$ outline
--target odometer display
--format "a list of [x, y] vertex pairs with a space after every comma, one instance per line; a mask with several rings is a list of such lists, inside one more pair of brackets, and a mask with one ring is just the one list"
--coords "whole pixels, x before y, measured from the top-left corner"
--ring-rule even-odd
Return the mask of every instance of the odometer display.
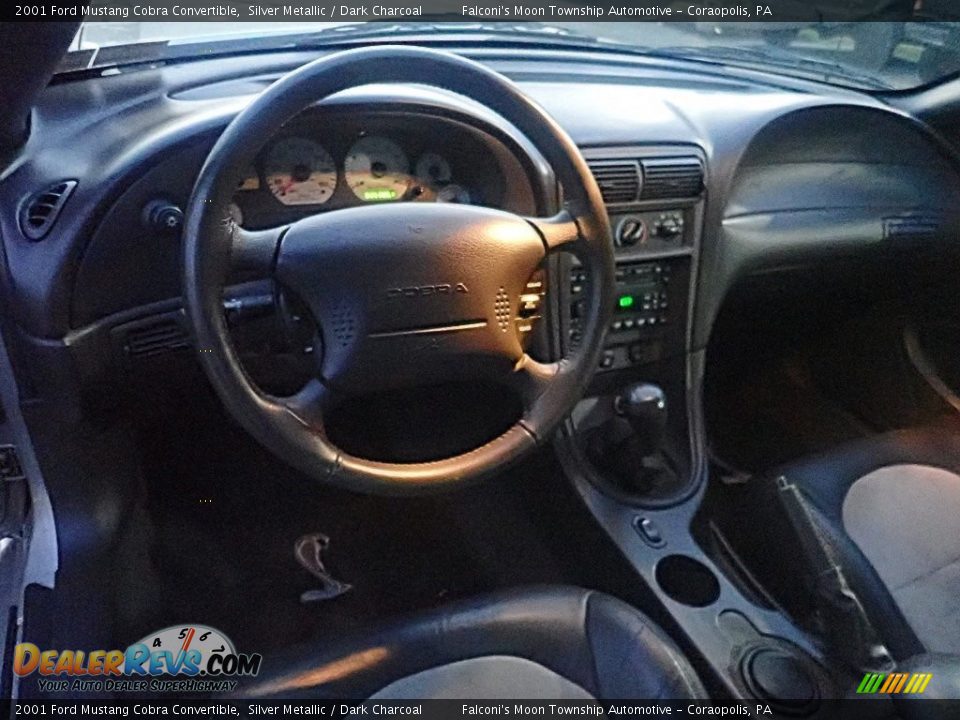
[[378, 201], [388, 201], [397, 199], [398, 196], [396, 190], [392, 188], [369, 188], [362, 191], [362, 199], [375, 202]]

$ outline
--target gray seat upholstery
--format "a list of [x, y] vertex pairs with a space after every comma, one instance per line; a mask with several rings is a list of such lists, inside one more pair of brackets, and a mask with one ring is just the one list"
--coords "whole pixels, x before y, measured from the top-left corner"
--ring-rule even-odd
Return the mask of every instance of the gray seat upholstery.
[[850, 487], [842, 507], [843, 528], [874, 567], [916, 635], [930, 653], [960, 653], [960, 475], [944, 469], [924, 465], [900, 464], [880, 468], [860, 478]]
[[596, 700], [593, 696], [582, 687], [538, 663], [522, 658], [510, 656], [485, 656], [453, 662], [398, 679], [374, 694], [369, 699], [400, 700], [457, 699], [467, 698], [484, 700], [493, 699], [545, 699], [579, 701]]
[[796, 484], [820, 513], [853, 589], [858, 593], [871, 620], [895, 658], [902, 659], [924, 652], [960, 655], [960, 435], [945, 429], [899, 431], [844, 445], [822, 455], [785, 466], [777, 471]]

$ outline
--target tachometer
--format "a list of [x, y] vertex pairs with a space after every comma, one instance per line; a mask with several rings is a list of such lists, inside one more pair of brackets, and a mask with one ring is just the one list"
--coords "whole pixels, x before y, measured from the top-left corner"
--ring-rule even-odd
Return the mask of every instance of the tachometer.
[[264, 172], [269, 189], [280, 202], [286, 205], [304, 205], [325, 203], [333, 194], [337, 181], [337, 172], [335, 163], [329, 153], [319, 144], [311, 140], [293, 137], [280, 140], [270, 149], [265, 162]]
[[390, 139], [378, 136], [366, 136], [357, 141], [349, 150], [344, 162], [345, 181], [359, 199], [369, 201], [388, 201], [402, 198], [410, 183], [408, 158], [400, 147]]

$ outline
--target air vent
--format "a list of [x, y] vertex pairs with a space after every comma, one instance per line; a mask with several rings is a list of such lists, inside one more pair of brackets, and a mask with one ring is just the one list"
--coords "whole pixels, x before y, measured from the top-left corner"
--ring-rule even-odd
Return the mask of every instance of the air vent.
[[46, 189], [31, 196], [23, 205], [20, 215], [20, 225], [22, 233], [30, 240], [37, 241], [47, 235], [64, 205], [77, 184], [75, 180], [68, 180], [53, 185]]
[[640, 187], [640, 170], [638, 162], [634, 160], [590, 160], [588, 164], [600, 189], [604, 201], [608, 204], [636, 202]]
[[189, 344], [187, 334], [178, 321], [171, 316], [150, 321], [131, 328], [126, 332], [123, 344], [124, 351], [129, 359], [149, 358], [174, 352], [187, 348]]
[[883, 218], [883, 224], [884, 238], [890, 240], [906, 239], [913, 240], [935, 239], [941, 231], [942, 220], [939, 215], [908, 214], [899, 216], [894, 216]]
[[697, 157], [646, 158], [641, 161], [643, 172], [643, 188], [640, 198], [644, 200], [653, 199], [676, 199], [694, 197], [701, 193], [703, 185], [703, 165]]

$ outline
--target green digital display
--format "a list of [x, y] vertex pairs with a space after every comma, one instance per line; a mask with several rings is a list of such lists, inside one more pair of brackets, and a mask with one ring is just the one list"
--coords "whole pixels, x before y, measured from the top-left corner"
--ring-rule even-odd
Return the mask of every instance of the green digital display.
[[618, 305], [620, 309], [627, 309], [633, 306], [635, 301], [633, 295], [621, 295], [618, 299]]
[[363, 199], [367, 201], [384, 201], [395, 200], [397, 197], [397, 190], [390, 188], [371, 188], [363, 191]]

